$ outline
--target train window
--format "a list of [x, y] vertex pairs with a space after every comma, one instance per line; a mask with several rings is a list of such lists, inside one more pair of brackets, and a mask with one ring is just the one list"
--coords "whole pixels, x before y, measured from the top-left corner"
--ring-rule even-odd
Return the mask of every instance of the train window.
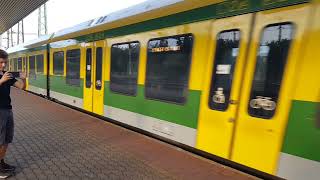
[[55, 52], [53, 55], [53, 74], [56, 75], [63, 75], [64, 73], [64, 52], [62, 51], [58, 51], [60, 52]]
[[217, 37], [216, 47], [212, 77], [211, 83], [211, 87], [209, 99], [209, 107], [214, 110], [225, 111], [228, 107], [234, 71], [237, 57], [238, 57], [240, 36], [240, 30], [230, 30], [228, 31], [224, 31], [219, 33]]
[[80, 59], [81, 55], [80, 53], [80, 49], [75, 49], [73, 50], [68, 50], [66, 54], [66, 82], [67, 84], [76, 86], [80, 86]]
[[17, 58], [14, 58], [13, 61], [13, 71], [17, 71]]
[[86, 88], [90, 88], [92, 83], [91, 80], [92, 64], [92, 49], [90, 48], [89, 47], [86, 51]]
[[8, 71], [11, 71], [11, 58], [10, 60], [9, 58], [7, 67]]
[[36, 55], [36, 65], [37, 73], [43, 73], [44, 71], [44, 55], [42, 54], [38, 55]]
[[14, 59], [12, 57], [10, 64], [10, 71], [14, 71]]
[[103, 52], [102, 47], [98, 47], [96, 50], [96, 77], [95, 88], [98, 90], [100, 90], [102, 86], [102, 68]]
[[253, 82], [252, 85], [248, 111], [251, 116], [268, 119], [272, 118], [275, 112], [279, 94], [281, 84], [283, 75], [291, 42], [293, 36], [293, 32], [294, 26], [290, 23], [285, 23], [279, 24], [270, 25], [264, 28], [261, 39], [257, 54], [257, 58]]
[[19, 57], [17, 60], [17, 71], [22, 71], [22, 57]]
[[23, 60], [23, 71], [26, 72], [28, 71], [27, 68], [28, 67], [27, 62], [27, 57], [24, 57]]
[[154, 99], [181, 104], [185, 103], [187, 98], [189, 74], [191, 61], [193, 41], [193, 36], [190, 34], [184, 34], [186, 35], [181, 35], [150, 40], [148, 44], [147, 61], [146, 83], [146, 87], [145, 94], [146, 98]]
[[138, 66], [139, 56], [140, 44], [137, 42], [131, 42], [133, 43], [116, 44], [111, 46], [111, 62], [110, 83], [110, 87], [111, 91], [125, 94], [130, 95], [135, 95], [137, 90], [137, 86]]
[[6, 71], [10, 71], [10, 63], [11, 59], [8, 59], [7, 65], [6, 65], [4, 70]]
[[24, 72], [25, 72], [25, 57], [22, 57], [22, 67], [21, 71]]
[[8, 62], [6, 67], [6, 71], [11, 71], [11, 59], [8, 59]]
[[35, 63], [35, 56], [29, 56], [29, 78], [34, 79], [36, 79]]

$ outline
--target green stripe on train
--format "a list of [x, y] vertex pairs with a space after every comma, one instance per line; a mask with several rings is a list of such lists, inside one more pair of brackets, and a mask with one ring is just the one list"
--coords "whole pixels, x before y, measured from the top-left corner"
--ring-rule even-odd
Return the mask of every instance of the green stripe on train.
[[189, 90], [188, 96], [186, 104], [182, 105], [175, 104], [169, 103], [153, 100], [145, 99], [144, 92], [144, 86], [140, 85], [138, 87], [137, 96], [130, 96], [114, 93], [110, 91], [109, 82], [105, 82], [104, 105], [110, 106], [121, 109], [133, 112], [163, 120], [177, 124], [185, 126], [196, 129], [197, 127], [197, 121], [199, 108], [200, 96], [201, 92], [194, 90]]
[[320, 103], [294, 100], [292, 106], [290, 114], [282, 151], [283, 152], [293, 155], [312, 160], [320, 162], [320, 127], [317, 127], [316, 116]]
[[43, 89], [47, 89], [47, 79], [46, 75], [40, 74], [36, 74], [35, 79], [33, 78], [29, 78], [32, 76], [29, 76], [28, 80], [29, 84], [35, 87], [41, 88]]
[[73, 86], [66, 83], [66, 78], [61, 76], [50, 76], [50, 90], [60, 93], [75, 97], [79, 98], [83, 98], [83, 79], [80, 79], [80, 86]]
[[[83, 98], [83, 81], [84, 80], [80, 79], [80, 86], [73, 86], [66, 83], [66, 78], [61, 76], [50, 76], [50, 90], [56, 92], [79, 98]], [[46, 75], [37, 74], [36, 77], [36, 79], [29, 78], [29, 84], [33, 86], [38, 87], [43, 89], [47, 89], [46, 82]]]
[[121, 27], [99, 32], [77, 37], [75, 39], [81, 42], [90, 42], [104, 39], [114, 37], [131, 34], [143, 32], [169, 27], [185, 24], [212, 19], [222, 18], [232, 16], [260, 11], [270, 9], [293, 5], [301, 3], [309, 2], [311, 0], [283, 0], [279, 1], [269, 0], [227, 0], [220, 3], [207, 6], [183, 12], [178, 13], [171, 15], [150, 20], [145, 21], [138, 23]]

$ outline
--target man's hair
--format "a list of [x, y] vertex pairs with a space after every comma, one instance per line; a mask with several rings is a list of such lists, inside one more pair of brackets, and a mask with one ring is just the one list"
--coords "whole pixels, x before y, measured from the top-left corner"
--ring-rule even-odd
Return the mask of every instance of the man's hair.
[[0, 50], [0, 58], [4, 59], [8, 59], [8, 53], [5, 51], [1, 49]]

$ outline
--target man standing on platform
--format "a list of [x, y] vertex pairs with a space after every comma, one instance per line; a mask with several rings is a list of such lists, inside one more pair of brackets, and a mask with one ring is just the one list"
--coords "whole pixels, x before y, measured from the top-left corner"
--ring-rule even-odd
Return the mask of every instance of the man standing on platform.
[[5, 68], [7, 65], [8, 59], [8, 55], [6, 51], [0, 49], [0, 178], [6, 178], [10, 176], [14, 171], [15, 167], [8, 164], [4, 162], [4, 158], [7, 150], [8, 144], [12, 142], [13, 138], [14, 126], [12, 108], [11, 104], [10, 91], [11, 86], [18, 87], [16, 88], [23, 89], [25, 85], [23, 80], [19, 78], [15, 78], [10, 72], [5, 72]]

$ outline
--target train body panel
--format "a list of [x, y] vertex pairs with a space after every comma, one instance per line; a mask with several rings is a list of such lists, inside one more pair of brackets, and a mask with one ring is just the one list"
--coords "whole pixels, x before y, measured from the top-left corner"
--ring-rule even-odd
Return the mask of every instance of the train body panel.
[[[290, 109], [292, 99], [295, 87], [294, 85], [296, 72], [296, 66], [300, 56], [305, 29], [308, 21], [310, 6], [295, 6], [261, 12], [257, 12], [255, 26], [252, 35], [252, 42], [248, 58], [247, 70], [243, 82], [242, 95], [240, 99], [240, 106], [235, 133], [235, 137], [233, 151], [231, 159], [249, 166], [254, 166], [261, 170], [271, 173], [276, 173], [277, 161], [282, 144], [284, 133], [284, 129], [286, 125]], [[269, 103], [276, 103], [270, 109], [262, 104], [264, 98], [270, 98]], [[255, 106], [250, 103], [256, 98], [258, 104], [260, 100], [261, 108]], [[275, 49], [282, 47], [281, 52]], [[301, 16], [295, 16], [295, 14], [301, 14]], [[273, 65], [273, 69], [267, 67]], [[276, 40], [277, 36], [281, 40]], [[268, 53], [267, 57], [264, 53]], [[263, 95], [263, 98], [258, 97]]]
[[[41, 52], [34, 49], [28, 49], [10, 54], [10, 69], [18, 69], [18, 62], [12, 60], [21, 56], [28, 57], [28, 86], [27, 90], [46, 95], [47, 90], [51, 98], [114, 120], [242, 164], [269, 173], [291, 179], [300, 179], [308, 174], [313, 174], [304, 179], [316, 179], [320, 171], [319, 143], [320, 133], [318, 118], [320, 97], [319, 90], [319, 56], [317, 52], [320, 35], [320, 6], [318, 1], [293, 0], [277, 1], [261, 0], [257, 2], [252, 0], [203, 1], [192, 8], [193, 0], [190, 0], [147, 12], [119, 19], [105, 24], [88, 26], [82, 29], [68, 29], [53, 35], [48, 44], [50, 58], [46, 57], [47, 52], [42, 49], [45, 61], [43, 74], [35, 69], [36, 79], [30, 79], [30, 57]], [[168, 8], [166, 14], [159, 11]], [[45, 71], [49, 64], [49, 74]]]
[[320, 105], [320, 89], [319, 85], [320, 83], [318, 67], [320, 66], [320, 61], [315, 61], [315, 59], [319, 59], [320, 54], [316, 51], [319, 49], [320, 33], [320, 24], [319, 20], [320, 14], [320, 2], [318, 1], [313, 8], [311, 12], [312, 14], [308, 25], [307, 32], [304, 39], [305, 43], [303, 49], [304, 53], [301, 61], [298, 62], [297, 71], [299, 74], [296, 78], [295, 84], [296, 88], [293, 97], [292, 104], [286, 128], [286, 131], [280, 155], [277, 175], [290, 179], [304, 179], [308, 177], [307, 179], [318, 179], [320, 175], [319, 168], [320, 170], [320, 155], [319, 153], [320, 145], [318, 140], [320, 137], [319, 109]]

